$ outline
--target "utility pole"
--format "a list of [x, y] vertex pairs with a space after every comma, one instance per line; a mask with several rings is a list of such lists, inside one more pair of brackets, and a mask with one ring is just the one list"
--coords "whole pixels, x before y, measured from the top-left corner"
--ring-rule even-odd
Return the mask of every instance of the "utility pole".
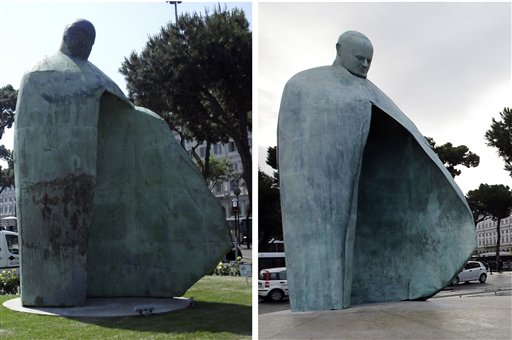
[[233, 190], [233, 194], [237, 197], [232, 199], [232, 209], [235, 216], [235, 262], [236, 260], [237, 262], [239, 254], [241, 256], [239, 253], [240, 235], [239, 216], [240, 218], [239, 201], [239, 196], [241, 192], [241, 191], [238, 186]]
[[175, 9], [175, 24], [177, 28], [178, 17], [177, 10], [177, 5], [183, 2], [181, 1], [165, 1], [168, 3], [172, 5], [174, 5]]

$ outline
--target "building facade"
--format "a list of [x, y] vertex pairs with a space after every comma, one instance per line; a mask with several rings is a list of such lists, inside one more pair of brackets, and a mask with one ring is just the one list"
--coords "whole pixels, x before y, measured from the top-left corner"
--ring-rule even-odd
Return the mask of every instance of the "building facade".
[[0, 194], [0, 228], [10, 230], [17, 230], [16, 225], [16, 203], [15, 190], [14, 186], [12, 187], [6, 187]]
[[[497, 225], [497, 221], [494, 221], [489, 218], [476, 224], [477, 242], [476, 256], [483, 253], [494, 252], [496, 249], [497, 237], [497, 233], [496, 229]], [[500, 251], [507, 252], [512, 252], [512, 214], [510, 216], [501, 220], [500, 227], [501, 240], [500, 241]]]
[[[235, 224], [235, 212], [233, 208], [234, 203], [238, 198], [238, 215], [240, 227], [240, 243], [251, 242], [252, 219], [251, 216], [250, 202], [246, 185], [242, 177], [243, 169], [242, 162], [234, 142], [231, 138], [227, 143], [216, 143], [211, 145], [210, 156], [219, 159], [227, 159], [236, 174], [233, 178], [227, 181], [220, 181], [215, 184], [211, 190], [225, 211], [226, 220], [234, 236]], [[196, 148], [196, 152], [203, 161], [206, 153], [206, 142]], [[185, 149], [190, 153], [192, 148], [198, 144], [195, 140], [185, 140]], [[252, 135], [249, 131], [249, 146], [252, 146]], [[234, 194], [237, 187], [240, 191], [238, 197]]]

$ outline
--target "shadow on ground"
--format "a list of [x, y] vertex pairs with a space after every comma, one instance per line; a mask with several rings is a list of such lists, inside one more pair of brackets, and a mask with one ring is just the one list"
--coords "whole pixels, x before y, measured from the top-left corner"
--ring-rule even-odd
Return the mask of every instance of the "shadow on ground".
[[196, 301], [195, 306], [186, 309], [159, 314], [153, 314], [149, 316], [138, 316], [99, 318], [67, 317], [69, 319], [102, 327], [107, 328], [129, 330], [137, 332], [168, 333], [190, 333], [201, 332], [220, 333], [224, 332], [247, 336], [252, 335], [252, 315], [251, 306], [232, 304], [205, 302]]

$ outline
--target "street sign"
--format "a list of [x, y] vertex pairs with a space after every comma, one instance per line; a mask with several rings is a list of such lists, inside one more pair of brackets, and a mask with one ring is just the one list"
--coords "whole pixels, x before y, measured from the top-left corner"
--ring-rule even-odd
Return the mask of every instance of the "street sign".
[[251, 264], [240, 264], [240, 275], [243, 277], [252, 277], [252, 268]]

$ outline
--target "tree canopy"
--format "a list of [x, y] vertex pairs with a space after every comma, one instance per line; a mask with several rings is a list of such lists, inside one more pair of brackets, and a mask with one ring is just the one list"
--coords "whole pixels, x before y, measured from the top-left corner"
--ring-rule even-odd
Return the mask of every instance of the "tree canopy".
[[431, 147], [438, 156], [452, 176], [455, 177], [461, 174], [461, 170], [457, 169], [456, 166], [461, 165], [467, 167], [477, 167], [480, 161], [480, 157], [470, 151], [468, 147], [464, 145], [454, 146], [449, 142], [444, 144], [440, 146], [437, 146], [433, 138], [425, 137], [429, 143]]
[[209, 175], [206, 179], [209, 185], [210, 189], [213, 189], [217, 183], [231, 180], [240, 176], [234, 170], [231, 163], [225, 158], [221, 158], [211, 157], [210, 160], [210, 170]]
[[497, 148], [499, 156], [503, 158], [505, 162], [505, 170], [509, 172], [512, 177], [512, 109], [505, 107], [500, 114], [501, 120], [499, 121], [493, 118], [490, 129], [485, 134], [485, 138], [487, 141], [487, 145]]
[[469, 204], [476, 222], [489, 218], [497, 222], [497, 229], [496, 258], [497, 266], [499, 263], [499, 253], [501, 236], [500, 229], [501, 220], [509, 216], [512, 210], [512, 193], [508, 186], [501, 185], [496, 185], [480, 184], [478, 189], [469, 191], [467, 195], [468, 204]]
[[6, 128], [11, 128], [14, 122], [16, 104], [18, 91], [16, 91], [10, 84], [0, 88], [0, 139], [2, 138]]
[[[11, 128], [14, 122], [15, 117], [15, 113], [18, 91], [13, 88], [11, 84], [0, 88], [0, 139], [2, 138], [5, 131], [5, 129]], [[5, 161], [7, 164], [7, 169], [0, 165], [0, 192], [2, 192], [4, 188], [14, 185], [14, 167], [12, 151], [7, 149], [4, 145], [0, 145], [0, 159]]]
[[501, 184], [497, 185], [480, 184], [478, 189], [469, 191], [467, 195], [468, 202], [474, 213], [474, 215], [479, 215], [481, 220], [490, 217], [494, 220], [501, 219], [508, 217], [512, 210], [512, 193], [509, 187]]
[[280, 202], [280, 196], [276, 158], [276, 147], [269, 147], [267, 150], [267, 159], [266, 163], [272, 167], [275, 171], [273, 176], [268, 175], [259, 169], [258, 172], [258, 208], [259, 212], [258, 216], [259, 240], [259, 246], [263, 245], [273, 238], [278, 239], [282, 239], [283, 235]]
[[[252, 192], [251, 171], [251, 149], [248, 134], [251, 129], [252, 91], [252, 38], [248, 22], [243, 11], [239, 9], [227, 10], [219, 6], [210, 14], [186, 13], [180, 16], [176, 24], [169, 24], [161, 29], [160, 33], [150, 39], [141, 54], [133, 53], [123, 62], [120, 72], [127, 78], [129, 97], [137, 104], [147, 107], [162, 116], [171, 128], [175, 129], [183, 138], [195, 138], [199, 143], [206, 142], [207, 146], [218, 142], [226, 142], [229, 137], [233, 139], [242, 161], [243, 175], [250, 197]], [[208, 158], [205, 156], [205, 169], [203, 173], [207, 178], [209, 169]], [[205, 154], [209, 155], [208, 146]]]

